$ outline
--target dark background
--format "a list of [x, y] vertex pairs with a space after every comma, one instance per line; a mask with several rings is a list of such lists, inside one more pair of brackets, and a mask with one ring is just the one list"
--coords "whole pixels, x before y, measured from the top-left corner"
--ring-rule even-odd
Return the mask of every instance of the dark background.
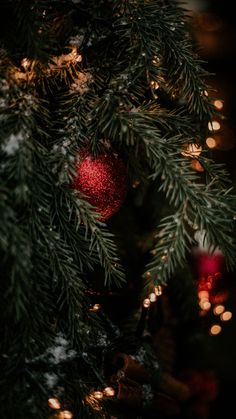
[[[209, 71], [215, 74], [210, 78], [210, 83], [217, 91], [217, 97], [222, 98], [224, 102], [223, 114], [226, 118], [223, 124], [223, 129], [221, 134], [221, 144], [218, 149], [212, 151], [212, 156], [215, 161], [225, 163], [231, 175], [234, 184], [236, 184], [236, 150], [235, 146], [236, 128], [236, 74], [235, 70], [236, 50], [236, 16], [233, 10], [233, 2], [218, 0], [189, 0], [188, 6], [191, 10], [196, 38], [198, 42], [201, 58], [206, 61], [205, 67]], [[221, 323], [223, 329], [219, 335], [211, 337], [211, 354], [213, 363], [219, 378], [219, 393], [216, 401], [212, 404], [211, 415], [211, 419], [222, 418], [226, 419], [235, 417], [235, 406], [236, 388], [235, 388], [236, 376], [236, 272], [231, 272], [224, 275], [223, 279], [229, 292], [229, 296], [224, 304], [227, 310], [231, 310], [233, 317], [229, 322]], [[210, 321], [209, 317], [205, 322]]]

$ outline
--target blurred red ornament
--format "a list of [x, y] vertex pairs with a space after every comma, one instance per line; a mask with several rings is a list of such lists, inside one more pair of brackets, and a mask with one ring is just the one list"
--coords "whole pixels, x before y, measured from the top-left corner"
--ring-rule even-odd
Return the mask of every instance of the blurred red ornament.
[[196, 254], [197, 260], [197, 265], [198, 275], [199, 277], [215, 275], [217, 272], [221, 272], [223, 268], [224, 264], [224, 258], [221, 252], [217, 252], [212, 255], [204, 251], [199, 250]]
[[73, 183], [73, 188], [79, 191], [85, 195], [89, 203], [95, 207], [97, 211], [101, 216], [100, 220], [106, 220], [118, 211], [124, 201], [128, 187], [128, 179], [127, 168], [124, 162], [117, 154], [110, 152], [94, 156], [88, 152], [80, 154], [76, 168], [76, 174]]
[[203, 291], [207, 291], [209, 300], [213, 304], [219, 304], [224, 302], [228, 297], [228, 291], [223, 287], [225, 286], [223, 276], [222, 274], [225, 270], [225, 262], [222, 253], [218, 251], [212, 255], [203, 250], [195, 249], [194, 256], [195, 256], [196, 268], [198, 279], [198, 294]]

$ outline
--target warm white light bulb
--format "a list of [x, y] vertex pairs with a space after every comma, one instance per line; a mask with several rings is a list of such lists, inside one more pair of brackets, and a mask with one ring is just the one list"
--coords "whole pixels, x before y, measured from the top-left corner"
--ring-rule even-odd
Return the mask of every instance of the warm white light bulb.
[[213, 335], [217, 335], [221, 332], [222, 328], [220, 325], [216, 324], [214, 325], [212, 325], [210, 329], [210, 333], [213, 337]]
[[147, 299], [144, 299], [143, 303], [143, 307], [146, 308], [150, 307], [151, 302], [149, 298], [145, 298]]
[[49, 398], [48, 401], [49, 408], [50, 406], [52, 409], [56, 409], [56, 410], [61, 408], [61, 404], [57, 398]]
[[109, 397], [113, 397], [115, 395], [115, 391], [114, 388], [110, 387], [105, 387], [107, 388], [104, 388], [103, 392], [105, 396]]

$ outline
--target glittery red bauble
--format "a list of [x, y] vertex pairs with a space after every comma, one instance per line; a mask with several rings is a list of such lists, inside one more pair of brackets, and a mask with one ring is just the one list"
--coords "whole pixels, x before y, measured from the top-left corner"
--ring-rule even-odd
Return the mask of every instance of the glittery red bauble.
[[212, 255], [208, 253], [203, 251], [199, 251], [197, 255], [198, 267], [198, 273], [200, 277], [202, 276], [206, 276], [213, 275], [217, 272], [222, 271], [224, 264], [224, 258], [221, 252], [218, 252]]
[[111, 153], [101, 154], [96, 157], [88, 153], [84, 153], [79, 158], [76, 168], [76, 173], [73, 184], [73, 188], [79, 191], [85, 195], [90, 204], [96, 207], [97, 212], [101, 215], [100, 219], [103, 220], [107, 219], [116, 213], [120, 208], [125, 198], [128, 189], [127, 174], [127, 167], [121, 158], [117, 154]]
[[228, 297], [228, 292], [225, 288], [225, 281], [224, 276], [225, 266], [225, 262], [223, 254], [219, 251], [215, 252], [214, 254], [210, 254], [203, 250], [195, 249], [194, 255], [195, 259], [196, 269], [198, 277], [198, 293], [203, 291], [207, 291], [209, 300], [213, 304], [220, 304], [224, 302]]

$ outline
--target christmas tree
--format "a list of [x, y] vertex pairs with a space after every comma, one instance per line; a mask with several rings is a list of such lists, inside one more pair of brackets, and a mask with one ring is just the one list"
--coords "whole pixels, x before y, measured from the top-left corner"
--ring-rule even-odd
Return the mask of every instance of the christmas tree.
[[[10, 0], [0, 2], [1, 66], [0, 70], [1, 144], [0, 150], [1, 190], [0, 208], [1, 284], [1, 395], [0, 418], [48, 418], [127, 418], [206, 417], [205, 406], [215, 395], [215, 383], [211, 372], [191, 377], [190, 370], [199, 363], [192, 351], [201, 346], [197, 293], [202, 293], [201, 308], [206, 309], [216, 296], [208, 294], [213, 284], [220, 280], [220, 273], [206, 268], [197, 287], [193, 277], [194, 255], [193, 250], [201, 240], [210, 258], [219, 253], [227, 269], [232, 270], [235, 265], [234, 225], [236, 198], [225, 166], [212, 161], [206, 138], [217, 130], [222, 116], [214, 101], [214, 92], [209, 85], [209, 75], [198, 55], [188, 15], [182, 6], [172, 0]], [[208, 397], [200, 401], [200, 391], [207, 391]], [[202, 389], [194, 393], [193, 379]], [[204, 409], [200, 412], [193, 409], [196, 403]], [[203, 359], [201, 369], [207, 367]]]

